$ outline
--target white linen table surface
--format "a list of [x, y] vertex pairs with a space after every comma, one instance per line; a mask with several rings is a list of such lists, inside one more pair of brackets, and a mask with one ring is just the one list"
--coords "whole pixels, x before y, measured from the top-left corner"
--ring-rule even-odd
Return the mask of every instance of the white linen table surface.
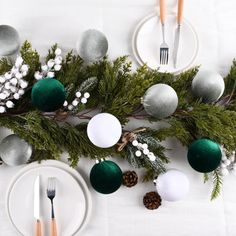
[[[186, 149], [174, 140], [170, 139], [167, 145], [174, 150], [169, 152], [172, 162], [169, 166], [183, 171], [188, 175], [190, 182], [190, 192], [185, 200], [173, 203], [164, 202], [158, 210], [150, 211], [143, 206], [142, 199], [146, 192], [156, 190], [152, 183], [142, 183], [130, 189], [123, 187], [112, 195], [102, 195], [95, 192], [90, 186], [88, 176], [94, 162], [89, 160], [81, 159], [78, 169], [87, 182], [92, 193], [93, 203], [93, 210], [91, 220], [88, 226], [80, 235], [85, 236], [174, 236], [236, 236], [236, 177], [231, 175], [225, 178], [222, 194], [217, 200], [210, 202], [211, 183], [203, 184], [202, 174], [193, 171], [189, 166], [186, 160]], [[39, 0], [35, 1], [29, 0], [18, 1], [14, 0], [0, 1], [0, 24], [10, 24], [19, 31], [22, 41], [29, 40], [42, 55], [46, 55], [48, 48], [57, 41], [64, 51], [75, 48], [77, 38], [85, 29], [95, 28], [104, 32], [108, 38], [109, 44], [109, 55], [111, 59], [124, 54], [132, 56], [131, 45], [131, 38], [135, 27], [140, 20], [155, 9], [156, 0]], [[236, 55], [236, 0], [186, 0], [184, 14], [194, 26], [198, 34], [200, 46], [199, 53], [194, 65], [201, 65], [205, 68], [217, 71], [225, 76], [229, 70], [232, 60]], [[8, 220], [5, 208], [5, 197], [8, 184], [12, 177], [21, 167], [12, 167], [0, 166], [0, 236], [18, 236]], [[170, 13], [176, 9], [176, 0], [166, 0], [168, 4]], [[127, 162], [115, 159], [124, 171], [131, 169]], [[142, 121], [133, 121], [128, 125], [130, 129], [143, 125]], [[2, 140], [8, 131], [2, 130], [0, 134]], [[158, 126], [153, 123], [153, 127]]]

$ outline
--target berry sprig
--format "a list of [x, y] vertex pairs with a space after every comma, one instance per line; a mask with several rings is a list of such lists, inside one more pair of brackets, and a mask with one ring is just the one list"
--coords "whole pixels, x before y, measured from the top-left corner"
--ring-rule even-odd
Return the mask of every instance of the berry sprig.
[[57, 48], [55, 51], [55, 58], [51, 59], [48, 60], [46, 64], [41, 66], [41, 73], [40, 71], [36, 71], [34, 75], [34, 76], [36, 80], [40, 80], [47, 77], [48, 78], [54, 78], [55, 76], [55, 72], [57, 72], [61, 70], [62, 65], [62, 58], [61, 54], [62, 52], [60, 48]]
[[25, 90], [28, 86], [28, 82], [23, 79], [28, 73], [29, 69], [29, 67], [26, 63], [25, 65], [23, 59], [20, 55], [16, 59], [15, 63], [11, 70], [0, 77], [0, 113], [5, 113], [8, 107], [9, 108], [13, 108], [15, 104], [14, 104], [12, 100], [19, 100], [21, 96], [25, 93]]

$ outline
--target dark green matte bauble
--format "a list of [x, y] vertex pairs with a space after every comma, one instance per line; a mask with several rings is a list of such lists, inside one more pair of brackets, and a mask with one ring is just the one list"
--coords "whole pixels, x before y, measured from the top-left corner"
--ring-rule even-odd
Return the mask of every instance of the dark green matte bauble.
[[191, 144], [188, 150], [188, 155], [187, 153], [189, 163], [193, 169], [194, 169], [199, 172], [205, 173], [213, 171], [219, 166], [222, 158], [222, 153], [219, 144], [216, 143], [209, 139], [198, 139]]
[[66, 94], [65, 89], [62, 83], [57, 80], [53, 78], [47, 78], [40, 80], [36, 83], [34, 85], [32, 89], [31, 96], [32, 101], [33, 105], [39, 109], [41, 111], [47, 112], [51, 112], [57, 110], [62, 107], [65, 100]]
[[96, 191], [100, 193], [107, 194], [113, 193], [117, 190], [118, 190], [122, 183], [122, 172], [119, 166], [115, 163], [114, 162], [105, 160], [94, 165], [90, 173], [90, 180], [91, 184]]

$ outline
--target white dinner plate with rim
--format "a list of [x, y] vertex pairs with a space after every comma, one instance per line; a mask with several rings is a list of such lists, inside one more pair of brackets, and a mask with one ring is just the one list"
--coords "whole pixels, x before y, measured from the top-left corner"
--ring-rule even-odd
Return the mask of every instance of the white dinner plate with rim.
[[59, 161], [49, 160], [50, 161], [45, 161], [40, 164], [36, 163], [29, 164], [16, 174], [10, 184], [6, 199], [7, 203], [7, 213], [12, 224], [19, 233], [25, 236], [30, 236], [34, 235], [34, 230], [35, 220], [33, 216], [33, 188], [36, 177], [40, 174], [41, 178], [41, 215], [43, 235], [50, 235], [50, 202], [46, 195], [47, 178], [53, 176], [57, 177], [57, 191], [55, 199], [55, 211], [58, 228], [58, 236], [71, 236], [80, 232], [85, 227], [89, 220], [91, 213], [92, 202], [90, 193], [84, 180], [78, 172], [67, 165]]
[[167, 15], [166, 20], [165, 26], [166, 40], [169, 47], [169, 61], [168, 65], [160, 65], [160, 45], [162, 42], [162, 32], [161, 25], [159, 17], [156, 13], [152, 13], [140, 21], [135, 30], [133, 35], [132, 42], [132, 47], [134, 55], [137, 61], [141, 65], [145, 64], [151, 69], [157, 69], [161, 72], [168, 72], [177, 74], [189, 68], [193, 63], [196, 58], [198, 51], [199, 47], [199, 43], [198, 39], [197, 34], [190, 22], [184, 18], [182, 23], [178, 54], [178, 61], [177, 68], [174, 68], [173, 57], [173, 47], [174, 43], [175, 31], [177, 26], [176, 21], [176, 14]]

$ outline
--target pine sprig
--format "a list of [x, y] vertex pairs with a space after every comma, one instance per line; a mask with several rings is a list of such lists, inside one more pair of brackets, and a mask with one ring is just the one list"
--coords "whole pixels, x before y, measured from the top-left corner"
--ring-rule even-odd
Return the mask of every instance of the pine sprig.
[[216, 169], [213, 173], [213, 189], [211, 195], [211, 200], [213, 200], [217, 198], [220, 194], [222, 185], [223, 184], [221, 175], [219, 173]]

